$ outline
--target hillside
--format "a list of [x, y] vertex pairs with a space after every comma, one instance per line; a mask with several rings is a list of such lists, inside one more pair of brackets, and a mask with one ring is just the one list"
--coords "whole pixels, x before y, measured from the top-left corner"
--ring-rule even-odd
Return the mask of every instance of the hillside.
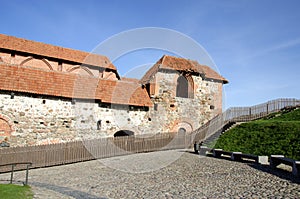
[[282, 112], [273, 114], [263, 119], [258, 120], [242, 124], [230, 130], [224, 134], [218, 139], [216, 144], [214, 148], [221, 148], [228, 151], [240, 151], [240, 152], [258, 155], [273, 155], [277, 154], [284, 155], [287, 157], [295, 159], [300, 160], [300, 110], [299, 108], [290, 112]]

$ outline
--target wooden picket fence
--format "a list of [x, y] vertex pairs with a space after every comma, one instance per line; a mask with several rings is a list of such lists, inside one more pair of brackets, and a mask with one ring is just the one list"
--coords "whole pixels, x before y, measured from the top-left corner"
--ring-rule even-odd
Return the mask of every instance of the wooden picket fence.
[[[269, 114], [280, 110], [286, 107], [300, 106], [300, 100], [292, 99], [278, 99], [262, 104], [250, 107], [230, 108], [221, 114], [217, 116], [198, 129], [191, 133], [163, 133], [154, 135], [132, 136], [118, 137], [79, 141], [46, 145], [20, 147], [0, 148], [0, 165], [13, 163], [28, 162], [32, 162], [32, 168], [36, 168], [52, 166], [78, 162], [97, 159], [130, 154], [163, 150], [180, 149], [189, 148], [196, 142], [202, 141], [221, 129], [230, 122], [248, 121], [260, 118]], [[0, 167], [0, 172], [10, 171], [11, 167]], [[23, 169], [21, 164], [15, 168], [16, 170]]]
[[[42, 145], [21, 147], [0, 148], [0, 165], [12, 163], [31, 162], [32, 164], [31, 168], [36, 168], [52, 166], [78, 162], [124, 155], [130, 155], [128, 154], [165, 150], [189, 148], [190, 146], [192, 138], [191, 134], [185, 134], [163, 133], [164, 134], [150, 135], [144, 135], [141, 137], [135, 136], [113, 137], [90, 140], [79, 141], [46, 145]], [[11, 170], [10, 165], [5, 167], [0, 167], [0, 172], [6, 172]], [[15, 170], [20, 170], [25, 169], [24, 165], [16, 165]]]
[[218, 115], [201, 127], [193, 132], [195, 137], [195, 141], [199, 142], [206, 139], [222, 129], [223, 127], [231, 123], [242, 122], [246, 122], [258, 119], [279, 111], [285, 108], [294, 107], [300, 107], [300, 100], [296, 99], [278, 99], [270, 101], [265, 103], [253, 106], [247, 107], [233, 107], [228, 109], [224, 112], [222, 114]]

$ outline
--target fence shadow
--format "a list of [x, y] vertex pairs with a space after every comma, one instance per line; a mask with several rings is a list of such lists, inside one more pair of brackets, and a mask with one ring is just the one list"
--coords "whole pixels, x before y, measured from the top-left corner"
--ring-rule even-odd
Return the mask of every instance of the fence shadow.
[[76, 190], [68, 187], [64, 187], [51, 184], [44, 183], [38, 182], [33, 182], [29, 184], [38, 187], [40, 187], [46, 189], [51, 190], [55, 192], [60, 193], [64, 195], [70, 196], [76, 199], [83, 199], [81, 198], [90, 199], [107, 199], [104, 197], [100, 197], [93, 195], [90, 194], [85, 192]]
[[274, 175], [282, 179], [290, 181], [294, 183], [300, 184], [300, 178], [295, 176], [290, 172], [282, 169], [277, 168], [275, 169], [272, 168], [268, 165], [252, 164], [248, 164], [248, 166], [257, 170]]

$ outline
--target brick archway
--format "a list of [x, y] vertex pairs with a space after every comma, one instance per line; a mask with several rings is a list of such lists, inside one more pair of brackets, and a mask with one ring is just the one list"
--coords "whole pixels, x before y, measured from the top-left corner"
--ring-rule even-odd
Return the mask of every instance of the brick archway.
[[177, 121], [171, 130], [171, 132], [179, 133], [182, 132], [187, 133], [185, 132], [190, 133], [193, 131], [193, 127], [192, 124], [186, 121]]
[[0, 115], [0, 139], [2, 136], [2, 138], [6, 137], [10, 137], [12, 132], [14, 131], [13, 126], [10, 122], [10, 120], [6, 117], [2, 115]]

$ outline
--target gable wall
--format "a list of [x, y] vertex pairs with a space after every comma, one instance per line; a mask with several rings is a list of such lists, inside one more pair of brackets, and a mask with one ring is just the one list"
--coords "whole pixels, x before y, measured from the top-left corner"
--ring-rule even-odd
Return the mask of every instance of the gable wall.
[[[186, 98], [176, 97], [176, 93], [177, 79], [180, 74], [176, 72], [158, 72], [155, 77], [156, 91], [155, 95], [151, 98], [153, 102], [157, 108], [157, 112], [151, 107], [151, 112], [155, 121], [159, 123], [159, 121], [164, 121], [164, 123], [160, 125], [160, 131], [167, 132], [173, 131], [177, 132], [179, 128], [190, 125], [192, 130], [195, 130], [218, 114], [222, 112], [222, 83], [215, 82], [204, 80], [199, 76], [192, 76], [194, 83], [194, 98]], [[185, 127], [186, 130], [190, 129], [190, 128]]]

